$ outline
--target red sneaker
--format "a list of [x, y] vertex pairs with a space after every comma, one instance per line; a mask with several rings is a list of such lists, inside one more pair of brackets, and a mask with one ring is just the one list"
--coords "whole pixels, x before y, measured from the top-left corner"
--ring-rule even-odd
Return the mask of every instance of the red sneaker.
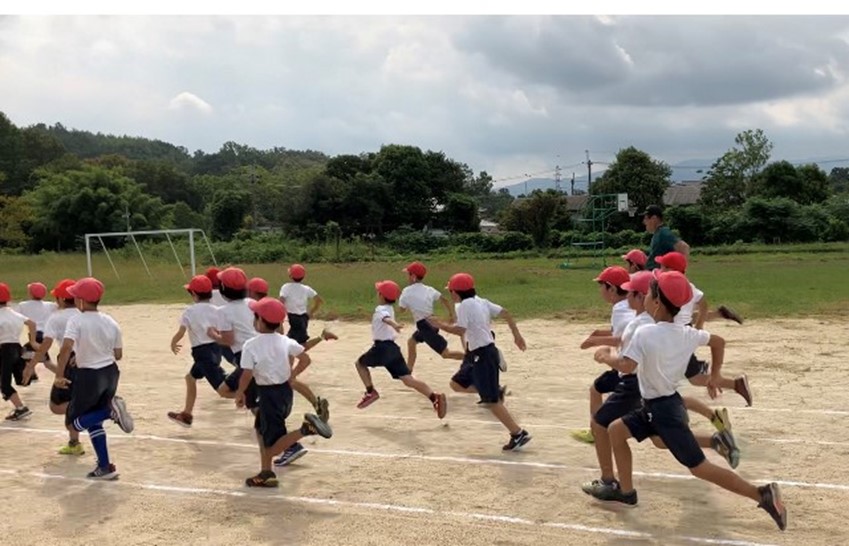
[[380, 398], [379, 394], [375, 389], [370, 393], [365, 393], [363, 397], [356, 407], [359, 409], [363, 409], [367, 407]]
[[437, 414], [440, 419], [444, 418], [447, 412], [447, 400], [445, 394], [435, 393], [437, 399], [433, 402], [433, 406]]
[[171, 420], [185, 427], [191, 427], [193, 420], [193, 416], [185, 413], [181, 411], [182, 412], [168, 412], [167, 416]]

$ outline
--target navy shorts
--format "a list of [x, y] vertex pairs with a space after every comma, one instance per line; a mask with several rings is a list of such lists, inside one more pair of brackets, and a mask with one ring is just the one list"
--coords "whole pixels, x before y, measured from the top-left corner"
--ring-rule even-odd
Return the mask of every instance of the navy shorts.
[[302, 345], [309, 339], [308, 332], [309, 316], [306, 314], [293, 314], [289, 313], [287, 316], [289, 323], [289, 329], [286, 336]]
[[698, 375], [701, 375], [709, 373], [709, 365], [707, 361], [701, 360], [698, 359], [695, 354], [692, 354], [688, 363], [688, 365], [685, 374], [685, 378], [689, 379]]
[[75, 355], [72, 351], [68, 362], [64, 370], [64, 377], [70, 381], [68, 388], [60, 388], [55, 386], [52, 386], [49, 397], [51, 403], [57, 406], [70, 402], [72, 396], [72, 392], [76, 381], [76, 366]]
[[640, 394], [638, 380], [636, 374], [628, 374], [620, 378], [619, 383], [612, 393], [607, 398], [593, 417], [596, 423], [606, 428], [615, 420], [623, 417], [633, 411], [640, 409], [642, 404], [642, 399]]
[[425, 318], [416, 322], [416, 331], [412, 336], [416, 343], [425, 343], [438, 354], [442, 354], [448, 346], [447, 340], [439, 333], [439, 329], [435, 327]]
[[21, 345], [18, 343], [4, 343], [0, 345], [0, 390], [3, 400], [8, 400], [11, 396], [17, 392], [12, 385], [13, 378], [19, 386], [22, 382], [23, 372], [21, 354]]
[[411, 373], [398, 345], [393, 340], [380, 340], [374, 342], [373, 346], [365, 353], [359, 357], [358, 362], [361, 365], [367, 367], [385, 367], [394, 380], [402, 377], [410, 375]]
[[[234, 371], [227, 375], [224, 382], [230, 391], [236, 392], [238, 388], [243, 371], [242, 367], [237, 367]], [[252, 379], [245, 391], [245, 406], [249, 409], [253, 408], [257, 406], [256, 384], [254, 379]], [[235, 354], [237, 361], [240, 360], [241, 352]]]
[[209, 343], [193, 347], [191, 351], [194, 363], [190, 371], [190, 376], [197, 380], [206, 378], [210, 385], [216, 390], [225, 381], [225, 371], [220, 367], [221, 355], [220, 346], [214, 343]]
[[293, 402], [293, 392], [290, 385], [287, 381], [283, 384], [271, 385], [257, 385], [256, 390], [258, 401], [258, 411], [255, 418], [254, 427], [262, 438], [263, 444], [267, 448], [272, 446], [281, 438], [287, 434], [285, 421], [291, 413]]
[[470, 351], [469, 355], [472, 365], [472, 376], [474, 386], [478, 392], [481, 404], [496, 403], [500, 401], [499, 382], [499, 377], [500, 371], [498, 366], [499, 358], [498, 351], [495, 344], [490, 344]]
[[450, 380], [463, 388], [469, 388], [474, 384], [473, 371], [473, 364], [471, 354], [467, 351], [458, 370]]
[[643, 401], [643, 407], [621, 418], [633, 437], [640, 442], [651, 436], [658, 436], [677, 460], [686, 467], [691, 468], [698, 466], [707, 459], [689, 427], [689, 418], [683, 400], [679, 394], [672, 395]]
[[76, 419], [93, 411], [107, 407], [117, 390], [120, 373], [116, 363], [102, 368], [95, 369], [89, 368], [78, 368], [76, 372], [76, 379], [65, 418], [66, 425], [70, 425]]
[[593, 384], [596, 391], [602, 394], [611, 393], [615, 391], [620, 382], [619, 371], [611, 369], [602, 373], [595, 379]]

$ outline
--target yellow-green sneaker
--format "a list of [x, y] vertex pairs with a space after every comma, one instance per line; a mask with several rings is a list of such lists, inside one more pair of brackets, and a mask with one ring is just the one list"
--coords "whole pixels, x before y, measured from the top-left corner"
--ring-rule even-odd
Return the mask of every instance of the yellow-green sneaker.
[[61, 447], [58, 451], [59, 454], [66, 455], [71, 455], [80, 456], [85, 454], [84, 448], [81, 443], [77, 442], [76, 444], [67, 444]]
[[580, 430], [575, 430], [570, 433], [573, 438], [581, 442], [589, 444], [594, 444], [594, 436], [591, 429], [582, 429]]
[[718, 432], [731, 431], [732, 428], [729, 414], [727, 408], [719, 408], [714, 411], [714, 415], [711, 418], [711, 422]]

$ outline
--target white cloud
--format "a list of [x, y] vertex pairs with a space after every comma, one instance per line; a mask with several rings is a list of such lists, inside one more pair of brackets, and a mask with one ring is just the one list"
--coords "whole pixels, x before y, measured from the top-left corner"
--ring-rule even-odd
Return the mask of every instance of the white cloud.
[[213, 109], [211, 105], [203, 99], [192, 93], [184, 91], [172, 98], [169, 102], [168, 108], [172, 110], [195, 110], [204, 114], [210, 114]]

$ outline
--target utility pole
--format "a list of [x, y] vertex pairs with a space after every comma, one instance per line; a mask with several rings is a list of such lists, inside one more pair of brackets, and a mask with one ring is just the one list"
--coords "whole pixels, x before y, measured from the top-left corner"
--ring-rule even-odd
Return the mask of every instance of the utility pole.
[[131, 227], [130, 220], [131, 216], [129, 212], [129, 207], [125, 203], [125, 212], [123, 216], [126, 222], [127, 230], [129, 232], [131, 231]]
[[255, 166], [251, 164], [250, 175], [251, 188], [252, 200], [252, 217], [253, 231], [258, 231], [257, 201], [256, 179], [255, 172]]
[[585, 150], [586, 155], [587, 159], [586, 162], [588, 170], [588, 193], [591, 186], [592, 180], [592, 167], [593, 163], [590, 158], [589, 154], [589, 150]]
[[561, 192], [561, 169], [559, 165], [558, 164], [555, 168], [555, 189], [558, 194], [562, 193]]
[[575, 194], [575, 172], [572, 172], [571, 185], [571, 189], [570, 194], [574, 196]]

